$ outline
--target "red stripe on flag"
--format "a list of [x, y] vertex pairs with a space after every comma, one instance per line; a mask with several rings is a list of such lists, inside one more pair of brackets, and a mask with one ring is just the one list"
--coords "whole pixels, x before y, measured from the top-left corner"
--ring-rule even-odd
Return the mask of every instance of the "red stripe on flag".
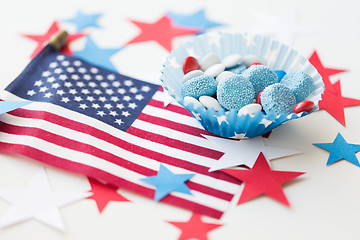
[[191, 117], [193, 117], [186, 109], [180, 106], [170, 104], [165, 107], [164, 104], [164, 102], [153, 99], [148, 103], [148, 105], [162, 109], [168, 110], [172, 112], [174, 112]]

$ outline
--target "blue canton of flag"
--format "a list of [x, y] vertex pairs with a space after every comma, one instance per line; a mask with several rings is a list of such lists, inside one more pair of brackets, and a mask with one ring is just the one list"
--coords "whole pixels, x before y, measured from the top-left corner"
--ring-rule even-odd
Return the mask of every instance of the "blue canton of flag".
[[54, 50], [51, 45], [47, 45], [43, 51], [37, 55], [17, 79], [16, 79], [5, 89], [10, 92], [16, 93], [19, 97], [33, 101], [49, 102], [86, 115], [95, 118], [121, 130], [126, 131], [151, 99], [160, 86], [125, 76], [90, 64], [74, 57], [60, 54]]

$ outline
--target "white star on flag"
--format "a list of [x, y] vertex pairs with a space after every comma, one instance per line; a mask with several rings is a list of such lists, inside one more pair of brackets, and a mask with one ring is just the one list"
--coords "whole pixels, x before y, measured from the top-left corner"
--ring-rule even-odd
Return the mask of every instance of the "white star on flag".
[[300, 151], [285, 148], [266, 146], [261, 136], [244, 140], [234, 140], [204, 135], [203, 136], [207, 139], [218, 146], [223, 150], [225, 154], [209, 169], [210, 173], [212, 171], [233, 167], [240, 165], [245, 165], [252, 168], [261, 151], [269, 163], [270, 164], [269, 160], [297, 154], [301, 153]]
[[29, 219], [34, 219], [55, 228], [59, 230], [64, 230], [64, 226], [59, 212], [59, 208], [74, 202], [85, 198], [91, 195], [91, 193], [84, 192], [84, 193], [52, 191], [49, 184], [45, 169], [42, 168], [25, 189], [14, 189], [0, 188], [0, 198], [12, 204], [12, 205], [2, 218], [0, 222], [0, 229]]

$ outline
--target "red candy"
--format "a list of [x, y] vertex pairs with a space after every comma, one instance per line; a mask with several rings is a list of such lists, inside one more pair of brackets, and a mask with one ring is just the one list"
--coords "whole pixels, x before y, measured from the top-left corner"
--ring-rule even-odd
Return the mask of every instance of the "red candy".
[[249, 66], [258, 65], [263, 65], [263, 64], [259, 62], [255, 62], [253, 63]]
[[196, 58], [195, 58], [191, 56], [187, 57], [184, 61], [183, 66], [183, 70], [184, 74], [188, 74], [187, 73], [192, 71], [195, 70], [199, 70], [200, 68], [200, 66]]
[[313, 111], [313, 109], [315, 105], [312, 101], [302, 101], [300, 102], [294, 106], [293, 111], [293, 112], [297, 114], [302, 112], [306, 112], [309, 113], [312, 109]]
[[256, 99], [256, 103], [260, 104], [261, 106], [261, 93], [264, 91], [259, 92], [259, 93]]

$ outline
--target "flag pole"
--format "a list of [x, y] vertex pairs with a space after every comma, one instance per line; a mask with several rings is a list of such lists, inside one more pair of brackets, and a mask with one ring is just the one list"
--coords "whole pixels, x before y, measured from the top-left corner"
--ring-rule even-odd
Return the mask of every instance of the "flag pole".
[[53, 37], [49, 42], [49, 44], [57, 50], [59, 50], [63, 47], [66, 42], [68, 34], [67, 31], [63, 30], [61, 30], [53, 36]]

